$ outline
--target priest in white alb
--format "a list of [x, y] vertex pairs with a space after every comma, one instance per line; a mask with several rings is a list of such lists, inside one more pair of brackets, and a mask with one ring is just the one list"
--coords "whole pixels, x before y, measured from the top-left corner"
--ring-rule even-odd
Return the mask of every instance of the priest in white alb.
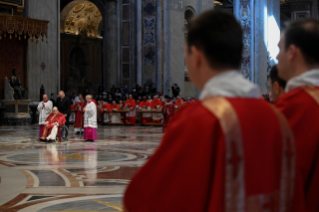
[[43, 101], [42, 101], [39, 103], [37, 108], [39, 113], [39, 124], [40, 128], [39, 133], [39, 137], [41, 137], [42, 136], [45, 125], [46, 120], [48, 116], [49, 116], [52, 111], [53, 107], [53, 103], [49, 100], [48, 101], [48, 97], [45, 93], [43, 96]]
[[84, 137], [85, 141], [89, 141], [92, 142], [95, 140], [97, 140], [97, 130], [98, 126], [97, 121], [97, 109], [96, 104], [92, 101], [92, 97], [91, 95], [87, 95], [86, 98], [87, 104], [85, 108], [83, 109], [84, 113]]

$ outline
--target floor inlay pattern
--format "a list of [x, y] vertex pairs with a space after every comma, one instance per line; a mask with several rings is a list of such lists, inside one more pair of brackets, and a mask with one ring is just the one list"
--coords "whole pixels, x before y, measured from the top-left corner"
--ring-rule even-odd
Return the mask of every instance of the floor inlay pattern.
[[[57, 212], [61, 211], [68, 212], [102, 211], [107, 212], [122, 211], [122, 198], [126, 187], [135, 173], [155, 151], [162, 137], [161, 128], [155, 127], [127, 127], [103, 126], [98, 129], [98, 140], [93, 143], [83, 143], [83, 136], [70, 133], [70, 141], [63, 143], [46, 143], [38, 141], [38, 125], [29, 126], [13, 127], [6, 126], [0, 127], [0, 212], [14, 212], [18, 211], [27, 212]], [[72, 127], [69, 132], [74, 132]]]

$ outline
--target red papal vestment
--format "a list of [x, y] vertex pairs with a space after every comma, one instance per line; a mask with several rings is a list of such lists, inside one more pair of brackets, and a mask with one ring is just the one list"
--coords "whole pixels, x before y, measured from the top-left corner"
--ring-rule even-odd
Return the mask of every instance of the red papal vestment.
[[80, 101], [82, 102], [76, 102], [75, 107], [76, 116], [75, 117], [75, 121], [74, 125], [75, 131], [83, 131], [84, 127], [84, 112], [83, 110], [86, 106], [86, 102], [84, 101]]
[[317, 87], [306, 86], [294, 89], [279, 98], [275, 104], [278, 108], [287, 118], [295, 137], [296, 147], [296, 155], [297, 159], [296, 163], [297, 167], [294, 203], [294, 212], [315, 212], [319, 211], [319, 88]]
[[136, 121], [136, 101], [133, 99], [128, 99], [125, 104], [125, 107], [130, 111], [127, 113], [126, 122], [128, 122], [130, 124], [135, 125]]
[[249, 212], [270, 211], [289, 211], [293, 188], [294, 172], [293, 137], [286, 121], [274, 108], [262, 99], [212, 97], [200, 102], [192, 103], [180, 109], [172, 119], [167, 129], [160, 146], [155, 153], [133, 178], [125, 193], [124, 204], [127, 212], [174, 212], [178, 211], [201, 212], [212, 212], [245, 211]]
[[57, 125], [59, 130], [58, 129], [58, 133], [59, 141], [61, 141], [61, 136], [60, 127], [61, 127], [65, 124], [66, 120], [64, 115], [62, 113], [58, 112], [56, 115], [53, 113], [52, 113], [47, 117], [45, 125], [41, 139], [45, 140], [51, 133], [51, 131], [55, 125]]

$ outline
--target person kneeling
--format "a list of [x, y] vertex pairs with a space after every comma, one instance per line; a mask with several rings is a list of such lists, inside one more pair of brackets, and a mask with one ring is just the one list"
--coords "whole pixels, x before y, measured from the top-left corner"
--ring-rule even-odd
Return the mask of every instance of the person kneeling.
[[59, 141], [61, 141], [61, 136], [60, 127], [62, 127], [66, 122], [65, 116], [61, 113], [59, 112], [57, 107], [55, 107], [54, 106], [53, 111], [47, 118], [45, 123], [45, 127], [43, 131], [43, 133], [40, 139], [43, 141], [55, 141], [56, 139], [57, 133], [58, 135]]

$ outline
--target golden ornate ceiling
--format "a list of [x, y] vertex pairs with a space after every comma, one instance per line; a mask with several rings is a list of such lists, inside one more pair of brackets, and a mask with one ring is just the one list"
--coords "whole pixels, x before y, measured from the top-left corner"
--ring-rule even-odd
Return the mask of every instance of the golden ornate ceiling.
[[97, 7], [91, 2], [90, 1], [86, 1], [78, 4], [71, 9], [68, 14], [66, 20], [64, 24], [64, 26], [62, 26], [62, 32], [69, 34], [79, 35], [80, 34], [86, 34], [88, 37], [101, 38], [101, 36], [99, 30], [98, 30], [100, 22], [102, 21], [102, 17], [101, 13]]

